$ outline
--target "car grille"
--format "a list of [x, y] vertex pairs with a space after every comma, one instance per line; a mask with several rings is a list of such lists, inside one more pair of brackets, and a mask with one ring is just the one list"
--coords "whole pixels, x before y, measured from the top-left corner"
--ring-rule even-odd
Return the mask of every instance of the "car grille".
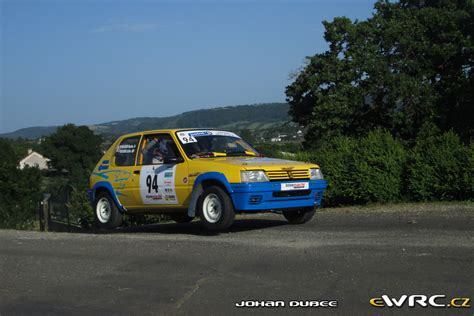
[[266, 174], [270, 181], [292, 180], [297, 179], [309, 179], [309, 170], [307, 169], [302, 169], [300, 170], [293, 170], [287, 171], [283, 170], [271, 171], [266, 171]]

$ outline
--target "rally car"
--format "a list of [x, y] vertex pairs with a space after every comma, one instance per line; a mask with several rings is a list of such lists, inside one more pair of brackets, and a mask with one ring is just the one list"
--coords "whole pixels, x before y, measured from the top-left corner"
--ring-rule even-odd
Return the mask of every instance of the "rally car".
[[320, 204], [327, 184], [318, 165], [300, 162], [262, 157], [250, 144], [233, 132], [209, 129], [174, 129], [172, 130], [157, 130], [133, 133], [119, 137], [103, 156], [91, 174], [89, 195], [93, 204], [97, 224], [104, 228], [112, 228], [121, 225], [123, 214], [150, 213], [166, 213], [175, 221], [179, 223], [189, 222], [198, 216], [208, 229], [217, 230], [226, 229], [232, 225], [236, 213], [269, 211], [281, 213], [291, 223], [304, 223], [311, 219]]

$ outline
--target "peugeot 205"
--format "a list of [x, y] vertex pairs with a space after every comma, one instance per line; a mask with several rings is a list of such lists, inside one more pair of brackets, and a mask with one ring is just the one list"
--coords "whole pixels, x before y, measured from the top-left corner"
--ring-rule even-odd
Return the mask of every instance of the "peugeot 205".
[[97, 224], [103, 228], [113, 228], [120, 225], [124, 214], [165, 213], [178, 223], [188, 222], [199, 216], [207, 229], [222, 230], [231, 226], [237, 213], [247, 213], [267, 211], [281, 213], [290, 223], [299, 224], [309, 221], [315, 215], [315, 210], [321, 203], [327, 184], [318, 165], [294, 161], [262, 157], [250, 144], [233, 132], [208, 129], [177, 129], [173, 130], [157, 130], [133, 133], [119, 137], [106, 152], [100, 160], [91, 174], [89, 194], [93, 205]]

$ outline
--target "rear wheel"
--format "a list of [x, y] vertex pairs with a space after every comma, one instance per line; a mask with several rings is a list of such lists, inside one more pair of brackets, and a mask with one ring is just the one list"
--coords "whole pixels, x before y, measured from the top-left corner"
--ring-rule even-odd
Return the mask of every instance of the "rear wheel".
[[118, 209], [115, 203], [111, 197], [107, 192], [99, 192], [96, 196], [94, 202], [95, 217], [96, 223], [100, 228], [114, 228], [121, 225], [122, 221], [122, 215]]
[[193, 217], [190, 217], [186, 214], [181, 213], [177, 213], [175, 214], [170, 214], [171, 219], [176, 222], [179, 223], [187, 223], [193, 220]]
[[217, 186], [211, 186], [206, 188], [200, 197], [198, 203], [198, 209], [201, 220], [206, 228], [213, 230], [221, 230], [229, 228], [233, 224], [235, 217], [235, 211], [231, 200], [226, 191]]
[[307, 222], [311, 220], [313, 217], [315, 213], [315, 207], [307, 207], [309, 208], [305, 208], [297, 210], [291, 210], [283, 211], [283, 216], [287, 219], [289, 223], [294, 224], [302, 224]]

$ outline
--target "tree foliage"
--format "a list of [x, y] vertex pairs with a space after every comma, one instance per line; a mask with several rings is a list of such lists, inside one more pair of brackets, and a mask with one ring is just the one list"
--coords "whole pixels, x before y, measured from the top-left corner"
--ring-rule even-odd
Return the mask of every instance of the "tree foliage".
[[50, 159], [51, 167], [59, 171], [63, 171], [67, 172], [68, 177], [74, 185], [83, 187], [87, 184], [87, 180], [92, 170], [102, 154], [101, 146], [102, 140], [101, 136], [94, 134], [87, 126], [76, 126], [72, 124], [67, 124], [57, 129], [56, 132], [45, 138], [41, 145], [41, 150], [44, 155]]
[[21, 171], [18, 167], [18, 161], [19, 159], [9, 141], [0, 139], [0, 210], [0, 228], [28, 228], [32, 227], [41, 196], [41, 174], [37, 168], [26, 168]]
[[309, 146], [317, 144], [323, 139], [338, 135], [361, 136], [376, 128], [383, 128], [404, 139], [413, 140], [425, 122], [433, 122], [442, 132], [453, 129], [465, 142], [472, 138], [474, 129], [474, 78], [473, 73], [474, 51], [474, 2], [470, 0], [403, 0], [395, 2], [386, 1], [376, 1], [374, 15], [365, 21], [352, 21], [345, 17], [339, 17], [330, 22], [325, 21], [325, 39], [329, 45], [328, 51], [307, 58], [308, 63], [286, 90], [287, 99], [290, 104], [290, 114], [294, 121], [308, 127], [306, 141]]
[[470, 199], [474, 198], [474, 157], [473, 144], [466, 146], [462, 145], [458, 136], [451, 131], [440, 135], [423, 135], [416, 140], [416, 144], [410, 152], [410, 157], [407, 169], [407, 188], [412, 200], [451, 200]]
[[78, 223], [92, 222], [92, 210], [86, 193], [89, 176], [95, 165], [102, 155], [102, 137], [93, 133], [87, 126], [76, 126], [72, 124], [67, 124], [57, 129], [56, 132], [45, 138], [41, 145], [41, 150], [44, 155], [51, 159], [50, 165], [59, 172], [47, 187], [48, 191], [58, 196], [62, 192], [67, 192], [68, 197], [66, 207], [68, 207], [71, 220]]

